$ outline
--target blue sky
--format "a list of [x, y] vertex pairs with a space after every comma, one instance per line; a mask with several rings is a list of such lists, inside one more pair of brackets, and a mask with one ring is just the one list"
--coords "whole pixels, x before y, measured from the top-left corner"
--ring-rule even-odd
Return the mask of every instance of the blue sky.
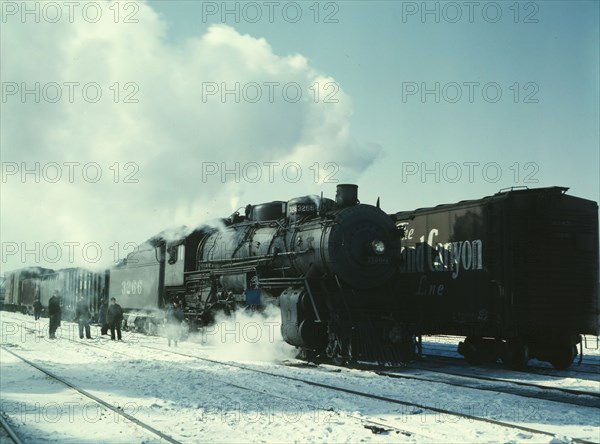
[[[353, 1], [335, 2], [239, 2], [153, 1], [134, 3], [98, 3], [103, 16], [97, 22], [82, 14], [83, 2], [70, 21], [66, 9], [54, 24], [50, 9], [23, 16], [20, 2], [2, 2], [2, 97], [0, 118], [2, 163], [2, 240], [19, 250], [12, 255], [3, 250], [2, 266], [5, 270], [33, 262], [54, 268], [82, 264], [77, 259], [65, 261], [65, 249], [54, 264], [32, 254], [22, 260], [21, 249], [57, 242], [97, 243], [103, 247], [99, 266], [111, 261], [110, 245], [142, 241], [168, 226], [195, 226], [210, 218], [227, 215], [243, 205], [323, 192], [331, 198], [336, 183], [359, 183], [359, 199], [374, 203], [379, 195], [388, 212], [482, 197], [511, 186], [568, 186], [571, 194], [598, 201], [600, 192], [599, 123], [599, 5], [598, 1], [448, 2]], [[67, 83], [96, 84], [103, 95], [94, 104], [77, 89], [73, 102], [67, 99]], [[302, 98], [295, 102], [282, 93], [283, 86], [299, 85]], [[293, 163], [303, 174], [295, 181], [282, 168]], [[73, 181], [68, 180], [66, 161], [79, 164]], [[49, 180], [55, 163], [62, 167], [60, 180]], [[62, 88], [62, 98], [52, 102], [53, 83]], [[22, 176], [23, 169], [38, 163], [40, 172]], [[40, 97], [21, 91], [40, 83]], [[242, 93], [221, 95], [223, 87], [234, 90], [237, 83]], [[240, 13], [221, 16], [223, 6]], [[277, 84], [270, 102], [268, 84]], [[102, 179], [89, 180], [98, 169]], [[251, 23], [259, 10], [263, 16]]]
[[[362, 175], [361, 189], [370, 194], [382, 194], [409, 207], [489, 194], [500, 188], [519, 185], [538, 186], [562, 185], [571, 187], [574, 194], [597, 200], [599, 191], [598, 87], [599, 81], [599, 21], [598, 2], [477, 2], [469, 18], [469, 6], [463, 2], [430, 2], [351, 1], [319, 4], [320, 23], [314, 23], [315, 9], [313, 2], [302, 2], [303, 17], [296, 24], [283, 19], [284, 2], [279, 2], [271, 24], [268, 19], [268, 7], [259, 2], [263, 16], [257, 23], [248, 23], [247, 18], [253, 19], [256, 9], [239, 7], [239, 16], [230, 13], [223, 17], [224, 4], [220, 2], [152, 2], [171, 24], [170, 39], [183, 39], [204, 31], [210, 23], [224, 23], [236, 27], [239, 32], [266, 39], [278, 55], [301, 53], [318, 69], [334, 78], [352, 99], [353, 114], [350, 120], [353, 134], [357, 139], [381, 144], [384, 154]], [[496, 183], [490, 181], [474, 166], [474, 180], [444, 181], [440, 171], [440, 182], [433, 173], [417, 180], [413, 174], [404, 181], [392, 178], [401, 171], [403, 162], [426, 162], [426, 167], [435, 170], [435, 163], [440, 161], [440, 168], [452, 160], [459, 163], [466, 178], [468, 168], [463, 162], [498, 163], [502, 169], [502, 178]], [[402, 102], [403, 82], [425, 83], [427, 88], [443, 87], [454, 81], [462, 86], [463, 98], [455, 103], [428, 94], [424, 104], [418, 93]], [[498, 83], [502, 90], [502, 99], [491, 104], [483, 98], [481, 87], [474, 88], [474, 102], [469, 104], [465, 82]], [[373, 185], [383, 176], [391, 178], [385, 192]], [[424, 7], [440, 13], [422, 16]], [[339, 23], [323, 23], [327, 14]], [[454, 23], [457, 10], [458, 4], [462, 18]], [[226, 7], [233, 12], [236, 4], [230, 1]], [[494, 23], [498, 9], [503, 16]], [[527, 97], [538, 103], [524, 103]], [[497, 170], [490, 165], [490, 176]]]

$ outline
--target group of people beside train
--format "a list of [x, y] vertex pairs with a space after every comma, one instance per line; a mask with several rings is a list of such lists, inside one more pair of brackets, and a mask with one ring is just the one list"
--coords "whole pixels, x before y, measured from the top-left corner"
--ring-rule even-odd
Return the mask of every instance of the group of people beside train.
[[[121, 326], [123, 321], [123, 308], [116, 302], [116, 298], [112, 297], [108, 306], [104, 298], [100, 300], [100, 306], [98, 312], [98, 323], [101, 329], [101, 335], [107, 335], [110, 329], [111, 340], [122, 340]], [[169, 348], [172, 343], [177, 346], [181, 330], [181, 325], [184, 319], [184, 313], [180, 300], [174, 300], [165, 306], [165, 327]], [[78, 323], [79, 339], [85, 338], [92, 339], [90, 326], [93, 318], [88, 301], [81, 295], [76, 305], [74, 321]], [[62, 312], [60, 295], [55, 291], [49, 301], [48, 305], [49, 327], [49, 339], [56, 339], [56, 331], [61, 324], [62, 318]], [[40, 319], [43, 307], [38, 297], [33, 304], [35, 321]]]
[[[105, 299], [102, 299], [99, 311], [98, 321], [101, 327], [101, 335], [107, 335], [109, 328], [111, 333], [111, 340], [122, 340], [121, 326], [123, 319], [123, 311], [121, 306], [116, 302], [116, 298], [113, 297], [109, 306], [107, 306]], [[91, 322], [93, 317], [87, 301], [82, 294], [76, 304], [74, 321], [78, 323], [79, 335], [80, 339], [86, 338], [91, 340]], [[48, 305], [49, 329], [49, 339], [56, 339], [56, 331], [61, 324], [62, 318], [62, 309], [60, 296], [56, 290], [49, 300]], [[36, 299], [33, 304], [35, 321], [40, 318], [43, 307], [39, 299]]]

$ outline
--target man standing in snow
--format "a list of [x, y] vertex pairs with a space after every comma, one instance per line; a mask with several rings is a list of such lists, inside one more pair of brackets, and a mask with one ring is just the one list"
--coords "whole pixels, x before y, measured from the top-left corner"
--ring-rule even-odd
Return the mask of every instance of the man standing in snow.
[[99, 309], [99, 316], [98, 321], [101, 326], [101, 335], [106, 335], [108, 330], [107, 315], [107, 308], [106, 301], [105, 299], [101, 299], [101, 303]]
[[61, 313], [60, 298], [58, 294], [58, 291], [54, 291], [53, 296], [50, 298], [48, 306], [49, 320], [49, 339], [56, 339], [55, 333], [57, 329], [61, 323]]
[[35, 300], [33, 304], [34, 314], [35, 320], [37, 320], [41, 317], [42, 305], [39, 299], [39, 295]]
[[107, 320], [111, 333], [111, 340], [115, 340], [115, 329], [117, 333], [117, 337], [120, 342], [121, 339], [121, 326], [123, 318], [123, 313], [122, 309], [120, 305], [116, 303], [116, 299], [113, 297], [107, 311]]
[[184, 318], [183, 310], [179, 304], [177, 300], [174, 300], [172, 306], [168, 306], [166, 313], [166, 331], [168, 342], [168, 346], [171, 347], [171, 341], [173, 340], [176, 347], [179, 339], [181, 324]]
[[79, 335], [80, 339], [83, 339], [83, 331], [85, 326], [86, 339], [91, 339], [90, 326], [90, 322], [91, 314], [87, 302], [81, 294], [78, 303], [77, 301], [76, 310], [76, 321], [78, 322], [79, 330]]

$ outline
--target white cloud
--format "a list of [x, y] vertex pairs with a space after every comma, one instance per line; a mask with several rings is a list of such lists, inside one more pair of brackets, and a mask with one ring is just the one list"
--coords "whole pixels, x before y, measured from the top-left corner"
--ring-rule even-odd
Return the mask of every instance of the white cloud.
[[[107, 249], [116, 242], [139, 242], [170, 225], [197, 225], [209, 218], [228, 215], [236, 206], [320, 192], [334, 193], [334, 184], [315, 184], [317, 165], [321, 181], [335, 169], [322, 169], [329, 162], [336, 162], [334, 178], [342, 182], [356, 179], [378, 156], [380, 148], [353, 140], [350, 129], [351, 101], [334, 79], [312, 67], [301, 54], [275, 54], [266, 39], [245, 35], [226, 25], [211, 26], [205, 33], [178, 43], [169, 42], [167, 23], [146, 3], [140, 3], [136, 24], [114, 23], [108, 12], [108, 4], [103, 4], [105, 15], [99, 23], [89, 23], [77, 16], [75, 22], [41, 23], [8, 20], [2, 29], [3, 50], [2, 81], [30, 88], [40, 82], [40, 104], [31, 93], [22, 101], [19, 93], [2, 98], [2, 160], [4, 166], [25, 163], [30, 169], [38, 161], [41, 170], [54, 177], [50, 162], [61, 164], [62, 178], [55, 184], [41, 177], [38, 184], [30, 174], [22, 184], [19, 174], [2, 177], [2, 242], [14, 242], [32, 249], [35, 243], [94, 242], [104, 247], [100, 264], [107, 265], [115, 254]], [[88, 103], [82, 96], [82, 86], [96, 82], [103, 93], [98, 103]], [[82, 178], [82, 167], [94, 161], [99, 165], [103, 176], [93, 184]], [[282, 167], [287, 162], [297, 162], [303, 176], [296, 184], [284, 178]], [[241, 178], [230, 172], [223, 184], [220, 173], [202, 178], [203, 166], [235, 170], [237, 162]], [[70, 264], [63, 249], [63, 259], [53, 265], [40, 256], [40, 265], [58, 267], [84, 264], [79, 253]], [[20, 255], [2, 256], [3, 270], [22, 266]], [[240, 83], [239, 104], [232, 93], [221, 98], [222, 86], [233, 89]], [[56, 96], [51, 81], [61, 86], [62, 98], [54, 104], [45, 99]], [[70, 184], [66, 162], [78, 162]], [[75, 82], [73, 104], [69, 102], [67, 82]], [[289, 102], [297, 93], [294, 85], [299, 85], [303, 97], [295, 103]], [[244, 166], [257, 161], [262, 177], [255, 183], [257, 168]], [[269, 167], [263, 162], [279, 162], [272, 170], [273, 182], [269, 182]], [[122, 183], [130, 173], [139, 183]], [[28, 255], [25, 262], [35, 266], [36, 257]], [[128, 94], [139, 103], [123, 103]], [[96, 170], [91, 166], [86, 172], [92, 179]], [[214, 95], [206, 95], [214, 87], [220, 88]], [[260, 100], [251, 103], [260, 89]], [[117, 184], [115, 162], [120, 168]], [[96, 94], [89, 86], [88, 97]], [[118, 104], [114, 101], [118, 83]]]

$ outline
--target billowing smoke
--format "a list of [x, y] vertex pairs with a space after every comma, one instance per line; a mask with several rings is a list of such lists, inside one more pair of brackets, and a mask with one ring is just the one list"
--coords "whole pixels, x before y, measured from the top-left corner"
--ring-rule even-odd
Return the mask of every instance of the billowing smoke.
[[[204, 27], [180, 40], [172, 38], [168, 22], [153, 8], [153, 3], [141, 1], [134, 26], [114, 23], [107, 8], [101, 22], [22, 23], [16, 15], [3, 24], [3, 81], [16, 90], [3, 104], [2, 160], [8, 170], [3, 177], [2, 205], [11, 210], [0, 212], [3, 246], [2, 272], [32, 264], [55, 269], [78, 266], [103, 268], [126, 256], [137, 245], [169, 226], [196, 227], [207, 220], [227, 216], [241, 206], [291, 198], [310, 193], [332, 193], [335, 183], [353, 181], [379, 157], [381, 147], [354, 140], [351, 129], [352, 100], [331, 74], [322, 72], [302, 54], [278, 54], [262, 36], [244, 34], [227, 25]], [[217, 94], [206, 95], [207, 88], [231, 89], [237, 85], [262, 85], [266, 82], [300, 86], [303, 99], [293, 103], [281, 95], [281, 85], [273, 102], [265, 95], [256, 103]], [[335, 102], [313, 101], [314, 84], [324, 98], [328, 83], [336, 86]], [[102, 94], [96, 103], [82, 93], [84, 85], [94, 85]], [[63, 91], [59, 100], [45, 100], [46, 92]], [[66, 85], [79, 84], [71, 101]], [[24, 96], [20, 93], [37, 88], [42, 92]], [[187, 233], [177, 229], [169, 237]], [[125, 102], [126, 93], [136, 100]]]

